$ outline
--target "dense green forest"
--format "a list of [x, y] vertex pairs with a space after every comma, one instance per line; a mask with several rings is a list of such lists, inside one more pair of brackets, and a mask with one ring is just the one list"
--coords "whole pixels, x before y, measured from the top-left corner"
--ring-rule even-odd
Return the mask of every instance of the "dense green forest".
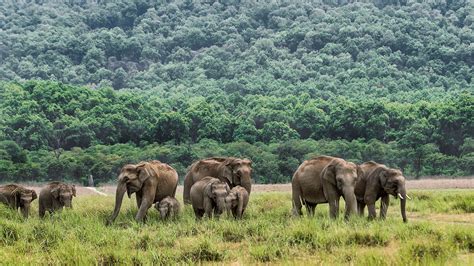
[[183, 175], [187, 166], [195, 159], [215, 155], [246, 156], [254, 161], [255, 181], [261, 183], [289, 182], [293, 172], [302, 160], [320, 154], [339, 156], [358, 163], [372, 159], [399, 168], [411, 177], [426, 175], [474, 175], [474, 6], [469, 0], [409, 1], [380, 0], [351, 3], [344, 1], [184, 1], [8, 1], [0, 5], [0, 155], [0, 181], [39, 181], [61, 179], [83, 182], [90, 173], [100, 182], [112, 181], [123, 163], [157, 159], [170, 163]]

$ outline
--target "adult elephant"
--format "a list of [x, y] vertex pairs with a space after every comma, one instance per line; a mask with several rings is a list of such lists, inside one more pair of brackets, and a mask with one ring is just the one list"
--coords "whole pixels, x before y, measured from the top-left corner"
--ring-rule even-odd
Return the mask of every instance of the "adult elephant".
[[232, 188], [239, 185], [245, 188], [250, 195], [251, 189], [251, 183], [252, 163], [249, 159], [245, 159], [230, 157], [215, 157], [211, 158], [203, 159], [193, 163], [190, 167], [185, 177], [184, 182], [183, 199], [186, 204], [191, 204], [190, 191], [193, 184], [205, 177], [210, 176], [218, 179], [228, 184], [230, 188]]
[[366, 204], [369, 212], [369, 219], [372, 219], [376, 217], [375, 203], [381, 197], [380, 218], [385, 219], [389, 203], [389, 194], [401, 199], [400, 201], [401, 214], [404, 222], [407, 222], [406, 211], [406, 199], [409, 198], [406, 192], [405, 183], [405, 178], [400, 170], [389, 168], [382, 164], [377, 163], [373, 161], [363, 163], [360, 167], [362, 170], [363, 174], [357, 182], [355, 192], [358, 203], [358, 210], [360, 215], [363, 215]]
[[320, 156], [318, 157], [304, 161], [298, 168], [294, 174], [292, 180], [293, 215], [298, 216], [302, 214], [301, 209], [303, 204], [305, 205], [309, 215], [314, 215], [314, 210], [317, 204], [324, 203], [329, 203], [329, 213], [331, 218], [337, 218], [339, 210], [339, 200], [342, 195], [346, 203], [345, 214], [346, 219], [352, 214], [357, 212], [357, 203], [354, 191], [355, 186], [360, 170], [355, 163], [345, 161], [344, 159], [327, 156]]
[[31, 202], [37, 198], [37, 195], [35, 191], [16, 184], [10, 184], [8, 185], [0, 186], [0, 203], [2, 203], [17, 211], [19, 208], [24, 218], [28, 218], [30, 210]]
[[139, 222], [143, 222], [148, 210], [152, 205], [152, 204], [160, 201], [168, 196], [174, 197], [175, 195], [178, 182], [178, 173], [169, 165], [156, 160], [148, 162], [141, 162], [137, 164], [127, 164], [122, 168], [118, 178], [118, 185], [116, 191], [115, 207], [112, 216], [108, 219], [107, 224], [111, 224], [116, 218], [120, 210], [125, 192], [127, 192], [129, 199], [134, 192], [136, 195], [137, 206], [139, 210], [135, 218]]

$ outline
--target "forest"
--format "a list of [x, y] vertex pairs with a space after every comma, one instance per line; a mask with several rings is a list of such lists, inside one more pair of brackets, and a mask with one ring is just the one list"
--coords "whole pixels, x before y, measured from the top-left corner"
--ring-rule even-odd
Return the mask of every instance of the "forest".
[[289, 182], [294, 171], [303, 160], [322, 154], [338, 156], [357, 163], [372, 160], [402, 169], [408, 178], [432, 175], [461, 176], [474, 174], [474, 45], [474, 7], [470, 1], [402, 1], [382, 0], [351, 3], [342, 1], [183, 1], [7, 1], [0, 9], [0, 181], [31, 181], [64, 180], [83, 183], [90, 174], [100, 183], [114, 180], [120, 167], [127, 162], [156, 159], [169, 163], [178, 170], [181, 179], [192, 161], [207, 156], [237, 156], [253, 160], [255, 183]]

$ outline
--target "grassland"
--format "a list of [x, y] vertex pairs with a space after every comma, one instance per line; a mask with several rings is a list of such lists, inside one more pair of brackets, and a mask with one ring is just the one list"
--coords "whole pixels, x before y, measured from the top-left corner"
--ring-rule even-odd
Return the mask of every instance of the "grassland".
[[341, 218], [334, 222], [327, 218], [327, 206], [318, 206], [316, 216], [312, 218], [291, 218], [290, 213], [291, 206], [290, 193], [280, 192], [253, 193], [244, 221], [235, 221], [224, 217], [219, 220], [195, 221], [191, 208], [187, 205], [178, 221], [163, 222], [159, 220], [156, 210], [150, 209], [148, 220], [144, 226], [132, 221], [136, 210], [133, 200], [126, 199], [119, 218], [113, 226], [107, 227], [103, 223], [113, 209], [113, 197], [87, 196], [75, 198], [74, 209], [40, 220], [37, 215], [37, 200], [33, 208], [33, 217], [25, 221], [16, 213], [0, 205], [0, 264], [149, 264], [238, 263], [245, 264], [264, 263], [287, 264], [366, 264], [379, 265], [402, 264], [441, 264], [464, 265], [474, 265], [474, 190], [435, 190], [431, 191], [411, 191], [412, 199], [407, 205], [410, 221], [406, 224], [402, 223], [397, 200], [392, 200], [387, 221], [370, 221], [357, 217], [346, 222]]

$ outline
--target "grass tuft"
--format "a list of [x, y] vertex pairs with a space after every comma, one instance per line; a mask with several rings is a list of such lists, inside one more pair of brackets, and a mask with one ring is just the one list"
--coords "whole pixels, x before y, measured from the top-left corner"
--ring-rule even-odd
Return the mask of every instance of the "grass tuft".
[[[191, 206], [185, 206], [179, 218], [174, 221], [161, 221], [155, 209], [150, 209], [146, 225], [133, 222], [137, 211], [135, 199], [124, 199], [122, 211], [113, 225], [105, 227], [105, 220], [112, 213], [114, 197], [85, 196], [75, 199], [73, 210], [66, 210], [40, 220], [37, 216], [37, 200], [32, 207], [34, 211], [28, 220], [24, 220], [19, 213], [0, 205], [0, 256], [3, 264], [78, 264], [83, 265], [98, 264], [105, 265], [208, 264], [227, 264], [237, 262], [244, 264], [267, 263], [271, 264], [302, 263], [329, 265], [336, 264], [375, 265], [424, 264], [468, 264], [474, 260], [474, 224], [469, 221], [471, 215], [452, 206], [462, 206], [473, 198], [474, 192], [458, 191], [414, 192], [414, 200], [407, 203], [411, 210], [407, 225], [401, 221], [397, 202], [389, 208], [387, 219], [368, 221], [366, 217], [353, 217], [345, 222], [342, 213], [337, 220], [328, 219], [328, 204], [319, 204], [314, 217], [290, 218], [291, 207], [290, 193], [253, 193], [243, 220], [235, 220], [224, 215], [218, 220], [208, 220], [196, 221]], [[344, 203], [341, 199], [341, 210]]]

